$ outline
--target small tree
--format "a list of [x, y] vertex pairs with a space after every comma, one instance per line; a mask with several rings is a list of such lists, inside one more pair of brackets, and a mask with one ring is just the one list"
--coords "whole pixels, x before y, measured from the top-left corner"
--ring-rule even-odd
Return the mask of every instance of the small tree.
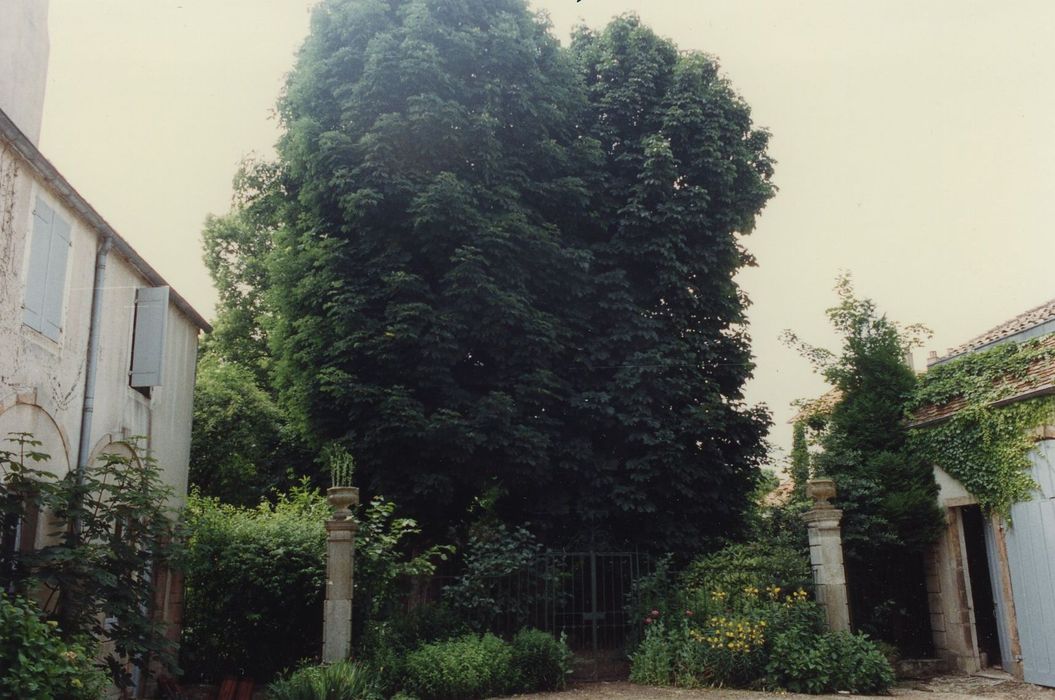
[[130, 665], [149, 672], [151, 660], [158, 659], [166, 669], [175, 669], [174, 645], [165, 637], [163, 625], [152, 618], [153, 590], [152, 574], [156, 567], [168, 566], [180, 552], [174, 513], [168, 505], [173, 491], [163, 483], [157, 462], [134, 441], [117, 443], [118, 452], [103, 454], [93, 466], [58, 477], [34, 466], [48, 461], [48, 456], [36, 450], [40, 443], [27, 434], [14, 435], [15, 450], [0, 450], [0, 512], [5, 522], [28, 521], [28, 515], [44, 509], [60, 525], [47, 535], [53, 543], [35, 551], [0, 553], [0, 588], [44, 592], [46, 609], [68, 643], [86, 639], [106, 644], [105, 664], [114, 683], [121, 688], [131, 684]]
[[871, 300], [856, 298], [849, 275], [840, 276], [835, 287], [840, 302], [826, 313], [844, 342], [839, 354], [804, 343], [788, 330], [784, 340], [799, 349], [840, 393], [840, 398], [826, 415], [818, 418], [821, 452], [814, 461], [816, 471], [837, 481], [839, 506], [844, 510], [843, 539], [855, 626], [914, 652], [925, 651], [929, 635], [921, 553], [935, 539], [943, 520], [936, 501], [937, 489], [930, 467], [908, 449], [905, 411], [918, 380], [905, 359], [911, 348], [918, 346], [927, 329], [919, 325], [901, 326], [880, 314]]

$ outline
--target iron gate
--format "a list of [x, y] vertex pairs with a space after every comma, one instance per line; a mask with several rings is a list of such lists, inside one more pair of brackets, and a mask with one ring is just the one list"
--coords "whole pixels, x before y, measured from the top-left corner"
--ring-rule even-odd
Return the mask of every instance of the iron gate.
[[633, 584], [643, 575], [651, 572], [651, 562], [647, 555], [628, 552], [581, 552], [577, 553], [551, 553], [547, 555], [547, 566], [560, 574], [552, 577], [554, 589], [553, 593], [552, 620], [548, 631], [567, 634], [569, 644], [575, 649], [612, 649], [622, 647], [632, 624], [628, 617], [632, 606]]
[[[530, 567], [506, 575], [487, 578], [481, 597], [490, 603], [480, 607], [475, 621], [477, 626], [503, 636], [510, 636], [524, 626], [531, 626], [558, 635], [564, 633], [573, 650], [623, 648], [633, 625], [629, 618], [635, 581], [652, 571], [653, 563], [649, 555], [633, 552], [588, 552], [547, 552]], [[444, 577], [434, 581], [441, 589], [459, 579]]]

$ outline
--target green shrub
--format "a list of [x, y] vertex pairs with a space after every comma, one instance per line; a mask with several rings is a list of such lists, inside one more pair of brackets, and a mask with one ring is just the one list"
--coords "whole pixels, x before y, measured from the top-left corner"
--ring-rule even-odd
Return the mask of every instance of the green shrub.
[[811, 634], [793, 631], [779, 635], [775, 638], [767, 670], [768, 682], [794, 692], [819, 693], [842, 691], [866, 694], [873, 694], [885, 691], [894, 683], [895, 678], [891, 666], [877, 645], [862, 635], [841, 632], [837, 633]]
[[402, 683], [406, 658], [410, 652], [427, 643], [443, 641], [466, 634], [470, 631], [467, 626], [451, 609], [444, 605], [431, 604], [419, 606], [408, 612], [396, 612], [389, 619], [372, 621], [366, 626], [361, 645], [360, 654], [377, 673], [381, 687], [387, 691], [397, 690]]
[[17, 596], [9, 597], [0, 590], [0, 670], [0, 697], [24, 700], [95, 700], [100, 697], [106, 684], [105, 675], [93, 665], [93, 658], [82, 645], [62, 642], [56, 627], [44, 621], [39, 610], [32, 602]]
[[630, 682], [646, 685], [668, 686], [673, 684], [673, 671], [675, 660], [675, 654], [680, 650], [680, 645], [670, 638], [662, 622], [652, 622], [646, 628], [644, 638], [631, 658]]
[[795, 692], [818, 693], [843, 690], [874, 693], [887, 689], [894, 681], [892, 669], [878, 646], [862, 635], [824, 633], [822, 612], [801, 588], [789, 594], [776, 586], [760, 589], [750, 585], [734, 593], [717, 588], [707, 594], [696, 591], [702, 607], [668, 613], [654, 609], [644, 618], [646, 635], [631, 658], [631, 682], [654, 685], [698, 686], [781, 687]]
[[[325, 521], [332, 511], [321, 494], [303, 485], [279, 496], [275, 504], [264, 502], [251, 509], [222, 504], [214, 499], [191, 496], [187, 505], [186, 608], [182, 650], [183, 664], [187, 677], [216, 679], [229, 674], [245, 674], [264, 682], [303, 659], [318, 657], [321, 648], [322, 613], [325, 579]], [[434, 558], [446, 556], [449, 547], [434, 546], [409, 558], [402, 552], [401, 541], [418, 532], [415, 521], [395, 516], [395, 505], [377, 496], [362, 511], [356, 544], [355, 619], [359, 625], [376, 617], [392, 599], [400, 576], [432, 573]]]
[[806, 552], [790, 546], [765, 542], [753, 542], [729, 545], [718, 551], [696, 559], [683, 572], [680, 581], [683, 590], [703, 589], [708, 591], [718, 589], [733, 593], [737, 593], [749, 587], [762, 589], [775, 585], [787, 590], [810, 585], [812, 579], [809, 561]]
[[469, 700], [505, 694], [516, 690], [515, 680], [512, 676], [512, 649], [509, 644], [490, 634], [480, 636], [468, 635], [452, 640], [425, 645], [408, 655], [405, 666], [405, 690], [424, 700]]
[[513, 676], [518, 682], [517, 692], [528, 692], [564, 689], [566, 680], [571, 671], [571, 662], [572, 654], [565, 641], [556, 639], [548, 633], [535, 629], [526, 628], [517, 633], [512, 642], [512, 658]]
[[217, 678], [230, 673], [244, 673], [265, 682], [285, 669], [294, 667], [300, 659], [318, 656], [322, 631], [322, 604], [325, 580], [325, 520], [331, 509], [315, 491], [297, 487], [272, 506], [265, 503], [251, 510], [222, 504], [212, 499], [191, 496], [186, 509], [189, 535], [185, 565], [186, 609], [181, 649], [184, 669], [189, 678]]
[[376, 680], [371, 672], [359, 664], [348, 662], [340, 662], [324, 666], [310, 666], [302, 668], [286, 678], [272, 682], [268, 688], [268, 696], [270, 700], [380, 700], [381, 696], [378, 691]]
[[[48, 616], [58, 623], [59, 635], [67, 644], [86, 638], [102, 643], [103, 661], [113, 683], [124, 690], [132, 684], [130, 669], [135, 664], [151, 673], [157, 662], [171, 673], [176, 670], [175, 645], [165, 636], [166, 627], [149, 612], [155, 595], [152, 577], [143, 573], [147, 566], [170, 567], [180, 554], [180, 537], [175, 526], [176, 515], [169, 505], [173, 493], [155, 459], [141, 449], [137, 438], [114, 444], [115, 452], [104, 452], [94, 463], [59, 477], [37, 466], [48, 463], [49, 456], [37, 451], [41, 443], [26, 433], [17, 433], [0, 443], [0, 522], [14, 523], [29, 516], [30, 507], [53, 515], [50, 528], [43, 533], [48, 541], [43, 548], [22, 550], [0, 546], [0, 590], [36, 591], [53, 604], [47, 606]], [[103, 624], [106, 619], [116, 620], [115, 624]]]

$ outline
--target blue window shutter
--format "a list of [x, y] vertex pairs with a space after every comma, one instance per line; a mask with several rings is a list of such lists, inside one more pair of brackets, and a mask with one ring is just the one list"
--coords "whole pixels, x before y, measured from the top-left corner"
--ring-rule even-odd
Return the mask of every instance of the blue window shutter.
[[54, 211], [38, 197], [33, 214], [33, 224], [30, 242], [30, 256], [26, 279], [26, 288], [23, 306], [24, 310], [24, 323], [37, 331], [43, 331], [44, 303], [47, 286], [47, 274], [52, 238], [52, 226]]
[[132, 364], [130, 376], [130, 386], [137, 388], [160, 386], [162, 381], [163, 359], [168, 310], [169, 286], [138, 289], [136, 295], [135, 323], [133, 337]]
[[70, 246], [71, 225], [56, 214], [53, 218], [50, 254], [48, 259], [45, 294], [43, 302], [43, 326], [42, 331], [47, 337], [57, 341], [60, 334], [65, 296], [66, 264]]

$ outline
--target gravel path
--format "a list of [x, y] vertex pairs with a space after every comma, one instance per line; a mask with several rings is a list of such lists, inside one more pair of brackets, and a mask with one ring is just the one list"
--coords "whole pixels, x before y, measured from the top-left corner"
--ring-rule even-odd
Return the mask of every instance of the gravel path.
[[[802, 700], [820, 700], [848, 697], [842, 694], [819, 696], [801, 695], [789, 693], [717, 689], [693, 690], [639, 686], [624, 682], [599, 682], [580, 684], [562, 692], [525, 695], [516, 697], [533, 700]], [[898, 700], [976, 700], [981, 697], [987, 700], [1055, 700], [1055, 690], [996, 677], [966, 676], [945, 676], [929, 680], [904, 683], [893, 689], [891, 695]]]

